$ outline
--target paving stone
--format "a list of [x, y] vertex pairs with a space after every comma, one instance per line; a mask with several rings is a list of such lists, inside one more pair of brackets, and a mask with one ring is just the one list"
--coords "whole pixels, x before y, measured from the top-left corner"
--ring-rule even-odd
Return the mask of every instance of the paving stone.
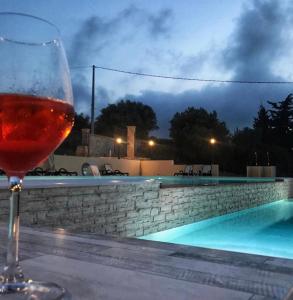
[[[75, 234], [59, 228], [55, 233], [48, 229], [43, 228], [35, 229], [25, 227], [21, 228], [20, 243], [21, 264], [26, 274], [34, 279], [54, 281], [69, 289], [74, 299], [118, 299], [146, 299], [227, 300], [282, 300], [287, 293], [293, 281], [293, 268], [292, 261], [284, 259], [280, 260], [268, 257], [186, 246], [134, 239], [116, 238], [94, 234]], [[5, 250], [7, 227], [0, 225], [0, 264], [3, 264], [3, 257]]]

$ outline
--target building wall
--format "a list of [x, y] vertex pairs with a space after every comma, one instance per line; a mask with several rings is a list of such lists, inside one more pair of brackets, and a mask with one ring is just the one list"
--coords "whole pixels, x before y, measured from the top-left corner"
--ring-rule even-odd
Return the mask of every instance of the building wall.
[[115, 139], [110, 137], [98, 135], [90, 135], [89, 138], [89, 155], [98, 157], [101, 156], [103, 157], [108, 156], [118, 156], [118, 149], [120, 157], [126, 157], [127, 155], [126, 151], [127, 145], [128, 144], [124, 141], [122, 144], [118, 145], [116, 144]]
[[[80, 232], [93, 232], [121, 236], [139, 236], [191, 223], [212, 217], [226, 214], [277, 200], [293, 197], [293, 185], [291, 179], [283, 182], [267, 183], [236, 184], [217, 186], [202, 186], [170, 188], [160, 188], [158, 183], [153, 182], [140, 184], [104, 185], [89, 187], [68, 187], [31, 189], [23, 190], [21, 197], [21, 224], [32, 226], [59, 227]], [[7, 221], [8, 209], [8, 199], [9, 193], [5, 190], [0, 190], [0, 220]]]
[[[128, 172], [132, 176], [172, 176], [174, 173], [184, 169], [186, 165], [175, 165], [173, 160], [140, 160], [136, 159], [132, 160], [123, 158], [119, 159], [116, 157], [94, 157], [74, 156], [54, 155], [54, 161], [56, 169], [64, 168], [70, 171], [76, 171], [81, 176], [81, 167], [84, 162], [96, 163], [101, 171], [104, 165], [108, 163], [112, 165], [113, 169], [117, 169], [123, 172]], [[218, 165], [212, 165], [212, 176], [219, 176], [219, 169]], [[193, 165], [193, 170], [200, 170], [204, 165]]]
[[156, 175], [161, 176], [167, 176], [172, 175], [176, 172], [180, 170], [184, 170], [185, 166], [183, 165], [174, 165], [174, 162], [171, 160], [142, 160], [141, 163], [141, 175], [144, 176], [152, 176]]
[[[173, 176], [174, 174], [175, 173], [185, 169], [185, 165], [174, 164], [174, 160], [141, 160], [141, 175], [144, 176]], [[219, 166], [217, 165], [212, 165], [212, 175], [215, 176], [219, 176]], [[192, 165], [195, 172], [197, 172], [202, 169], [204, 165], [200, 165], [198, 164], [196, 165]]]
[[[118, 150], [121, 157], [129, 157], [127, 158], [140, 157], [148, 158], [152, 157], [164, 159], [169, 159], [174, 157], [174, 147], [170, 145], [166, 144], [157, 144], [152, 148], [148, 145], [149, 139], [143, 139], [145, 140], [135, 138], [135, 126], [127, 126], [127, 135], [123, 134], [118, 136], [124, 141], [119, 145], [117, 144], [115, 138], [96, 134], [90, 134], [90, 129], [82, 129], [82, 145], [79, 145], [76, 150], [76, 155], [93, 156], [118, 156]], [[127, 155], [127, 151], [134, 151], [134, 153], [128, 153]]]
[[128, 172], [132, 176], [140, 176], [140, 161], [138, 160], [119, 159], [116, 157], [85, 157], [54, 155], [55, 169], [65, 168], [69, 171], [76, 171], [81, 176], [81, 167], [83, 163], [87, 162], [96, 164], [101, 171], [104, 167], [104, 164], [111, 164], [113, 169], [117, 169], [123, 172]]

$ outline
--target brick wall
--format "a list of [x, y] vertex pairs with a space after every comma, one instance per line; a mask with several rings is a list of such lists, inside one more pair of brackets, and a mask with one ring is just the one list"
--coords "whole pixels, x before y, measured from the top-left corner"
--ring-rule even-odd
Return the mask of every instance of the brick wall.
[[[289, 198], [293, 196], [292, 190], [293, 184], [290, 179], [283, 182], [231, 185], [196, 187], [166, 188], [160, 189], [159, 184], [155, 183], [112, 185], [104, 185], [93, 187], [66, 187], [23, 190], [21, 197], [21, 224], [32, 226], [59, 227], [81, 232], [93, 232], [123, 236], [139, 236], [175, 227], [208, 218], [256, 206], [277, 200]], [[0, 189], [0, 221], [7, 221], [9, 192]]]

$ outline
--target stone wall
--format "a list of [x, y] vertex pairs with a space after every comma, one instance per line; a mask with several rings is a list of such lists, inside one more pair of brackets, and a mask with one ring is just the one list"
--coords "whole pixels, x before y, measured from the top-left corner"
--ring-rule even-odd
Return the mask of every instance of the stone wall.
[[[93, 187], [66, 187], [23, 190], [21, 197], [21, 224], [32, 226], [58, 227], [81, 232], [94, 232], [122, 236], [140, 236], [190, 223], [215, 216], [221, 215], [256, 206], [277, 200], [289, 198], [293, 196], [291, 179], [283, 182], [246, 184], [196, 187], [166, 188], [160, 189], [159, 184], [155, 183], [108, 185], [104, 185]], [[0, 221], [7, 221], [9, 192], [0, 189]]]
[[161, 218], [166, 221], [158, 226], [158, 228], [152, 227], [144, 230], [144, 235], [146, 234], [168, 229], [206, 219], [258, 206], [264, 204], [283, 199], [287, 199], [293, 197], [293, 183], [290, 179], [283, 182], [266, 183], [231, 184], [203, 187], [165, 188], [160, 190], [160, 212]]

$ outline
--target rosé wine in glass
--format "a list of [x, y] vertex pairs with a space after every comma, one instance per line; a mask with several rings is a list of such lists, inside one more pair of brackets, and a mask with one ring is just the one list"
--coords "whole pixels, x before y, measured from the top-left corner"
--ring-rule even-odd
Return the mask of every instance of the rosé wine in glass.
[[11, 191], [6, 262], [4, 269], [0, 275], [0, 297], [11, 299], [31, 299], [46, 300], [71, 299], [66, 289], [54, 283], [34, 281], [25, 277], [19, 263], [19, 235], [21, 191], [22, 187], [22, 180], [27, 172], [33, 169], [50, 155], [70, 133], [74, 120], [73, 97], [69, 70], [67, 60], [58, 29], [54, 24], [41, 18], [20, 13], [0, 12], [0, 164], [0, 168], [5, 171], [9, 181]]
[[0, 166], [5, 171], [8, 176], [16, 176], [23, 178], [26, 172], [32, 169], [39, 164], [67, 137], [71, 130], [74, 120], [74, 110], [72, 105], [66, 102], [56, 99], [28, 95], [14, 94], [0, 94]]

